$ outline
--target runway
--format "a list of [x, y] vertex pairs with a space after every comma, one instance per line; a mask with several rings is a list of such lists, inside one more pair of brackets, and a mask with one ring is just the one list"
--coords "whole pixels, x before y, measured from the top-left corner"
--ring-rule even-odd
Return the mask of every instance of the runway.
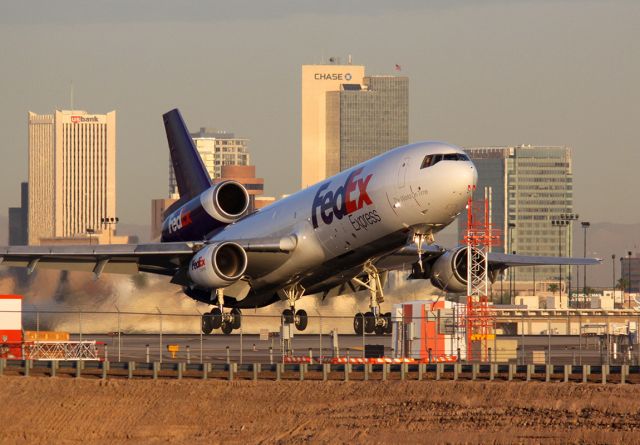
[[[118, 337], [115, 333], [111, 335], [97, 334], [83, 334], [82, 340], [96, 340], [100, 345], [101, 355], [111, 361], [135, 361], [192, 362], [223, 363], [229, 361], [239, 363], [276, 363], [282, 361], [283, 353], [288, 350], [276, 333], [266, 340], [255, 334], [209, 335], [168, 334], [123, 334]], [[517, 353], [515, 358], [492, 354], [493, 361], [519, 363], [533, 363], [535, 353], [544, 360], [556, 364], [634, 364], [638, 362], [638, 351], [628, 354], [612, 354], [596, 338], [584, 339], [580, 344], [578, 336], [502, 336], [498, 339], [517, 340]], [[315, 359], [338, 356], [363, 357], [363, 345], [383, 345], [386, 356], [394, 356], [391, 335], [338, 335], [336, 351], [331, 334], [296, 334], [291, 341], [291, 354], [295, 356], [312, 355]], [[178, 350], [174, 357], [168, 350], [168, 345], [178, 345]], [[80, 340], [80, 335], [72, 335], [72, 340]], [[551, 357], [547, 356], [550, 349]]]

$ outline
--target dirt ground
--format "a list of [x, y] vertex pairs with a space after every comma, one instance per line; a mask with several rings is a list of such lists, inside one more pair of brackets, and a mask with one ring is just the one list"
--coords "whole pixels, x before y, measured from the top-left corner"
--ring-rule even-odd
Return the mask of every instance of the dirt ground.
[[0, 382], [0, 444], [47, 443], [69, 444], [172, 443], [204, 444], [229, 443], [458, 443], [640, 443], [640, 387], [615, 385], [507, 382], [303, 382], [198, 381], [98, 380], [65, 378], [1, 377]]

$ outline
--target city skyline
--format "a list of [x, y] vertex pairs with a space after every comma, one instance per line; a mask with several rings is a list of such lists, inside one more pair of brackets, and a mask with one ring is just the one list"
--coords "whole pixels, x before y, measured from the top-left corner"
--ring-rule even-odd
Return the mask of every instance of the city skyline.
[[[633, 189], [638, 156], [634, 132], [639, 92], [635, 82], [640, 73], [638, 61], [628, 55], [638, 53], [640, 38], [635, 22], [640, 6], [628, 1], [574, 3], [495, 2], [482, 6], [464, 1], [449, 5], [439, 2], [404, 2], [405, 9], [372, 2], [365, 13], [359, 7], [306, 6], [277, 2], [270, 8], [212, 8], [203, 4], [197, 17], [177, 7], [143, 8], [115, 2], [100, 13], [97, 5], [62, 14], [43, 4], [34, 11], [23, 5], [2, 6], [0, 34], [6, 69], [1, 74], [4, 107], [0, 112], [0, 153], [4, 159], [0, 214], [19, 201], [19, 184], [27, 178], [27, 131], [23, 116], [28, 109], [68, 108], [71, 80], [74, 85], [76, 107], [101, 111], [115, 109], [118, 113], [118, 215], [124, 223], [147, 223], [150, 200], [166, 190], [167, 149], [160, 115], [171, 107], [180, 107], [191, 129], [206, 121], [234, 130], [252, 140], [252, 163], [259, 168], [267, 186], [266, 194], [277, 196], [297, 190], [300, 184], [299, 71], [302, 64], [327, 62], [330, 56], [353, 56], [354, 63], [366, 65], [369, 73], [395, 74], [396, 63], [411, 80], [410, 141], [440, 139], [462, 146], [495, 145], [566, 145], [574, 148], [575, 211], [587, 220], [629, 223], [640, 221], [640, 209], [609, 198], [611, 190]], [[227, 38], [237, 26], [249, 30], [246, 37]], [[285, 160], [290, 164], [287, 175], [278, 166]], [[206, 66], [197, 69], [192, 62], [197, 56]], [[357, 31], [348, 25], [354, 20], [361, 20]], [[145, 172], [144, 182], [137, 176], [142, 168]], [[64, 45], [66, 52], [53, 50]], [[523, 23], [536, 25], [523, 29]], [[133, 188], [140, 194], [126, 193]]]

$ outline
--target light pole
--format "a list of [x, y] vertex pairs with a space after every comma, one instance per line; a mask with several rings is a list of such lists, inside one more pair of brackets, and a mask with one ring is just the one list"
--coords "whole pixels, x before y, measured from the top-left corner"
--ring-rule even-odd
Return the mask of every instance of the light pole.
[[111, 225], [116, 226], [119, 221], [119, 217], [105, 217], [101, 218], [101, 220], [102, 225], [108, 230], [109, 234], [109, 244], [111, 244], [111, 232], [112, 234]]
[[92, 242], [92, 236], [95, 232], [95, 229], [87, 227], [85, 230], [89, 237], [89, 243], [91, 246]]
[[[516, 223], [508, 223], [508, 250], [507, 248], [508, 253], [512, 253], [513, 242], [512, 237], [513, 239], [513, 230], [516, 226]], [[510, 282], [509, 283], [509, 292], [510, 304], [512, 299], [515, 285], [514, 275], [516, 270], [512, 269], [509, 275]]]
[[631, 275], [630, 271], [631, 261], [630, 263], [632, 252], [628, 250], [628, 259], [627, 257], [628, 269], [627, 277], [628, 285], [627, 284], [628, 292], [628, 304], [627, 302], [628, 307], [631, 307], [631, 295], [630, 297], [631, 291]]
[[[590, 226], [590, 222], [583, 221], [581, 224], [582, 227], [584, 232], [584, 236], [583, 238], [584, 244], [583, 257], [586, 258], [587, 242], [587, 230]], [[583, 268], [583, 293], [586, 297], [587, 286], [587, 282], [586, 265], [584, 265]]]
[[[572, 225], [573, 221], [578, 220], [580, 215], [571, 213], [560, 214], [560, 219], [567, 221], [567, 235], [568, 243], [567, 241], [568, 249], [568, 255], [570, 258], [573, 254], [572, 249]], [[571, 266], [568, 266], [568, 286], [569, 306], [571, 306], [572, 298], [572, 270]], [[577, 287], [579, 288], [579, 283]]]
[[612, 253], [611, 257], [612, 261], [612, 289], [614, 301], [614, 305], [615, 307], [616, 300], [615, 295], [616, 297], [615, 275], [615, 263], [616, 255]]
[[[552, 226], [558, 226], [558, 257], [562, 257], [562, 227], [566, 227], [570, 222], [566, 219], [560, 218], [555, 218], [551, 220]], [[559, 264], [559, 283], [558, 281], [559, 289], [559, 302], [561, 307], [562, 285], [562, 266], [563, 265]]]

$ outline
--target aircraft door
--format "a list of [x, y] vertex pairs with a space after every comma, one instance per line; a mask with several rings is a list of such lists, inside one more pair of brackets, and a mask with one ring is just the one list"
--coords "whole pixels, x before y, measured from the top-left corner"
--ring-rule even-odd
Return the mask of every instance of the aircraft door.
[[401, 164], [398, 170], [397, 179], [397, 188], [402, 190], [405, 186], [406, 182], [406, 177], [408, 168], [410, 161], [410, 157], [409, 159], [408, 157], [403, 159]]

